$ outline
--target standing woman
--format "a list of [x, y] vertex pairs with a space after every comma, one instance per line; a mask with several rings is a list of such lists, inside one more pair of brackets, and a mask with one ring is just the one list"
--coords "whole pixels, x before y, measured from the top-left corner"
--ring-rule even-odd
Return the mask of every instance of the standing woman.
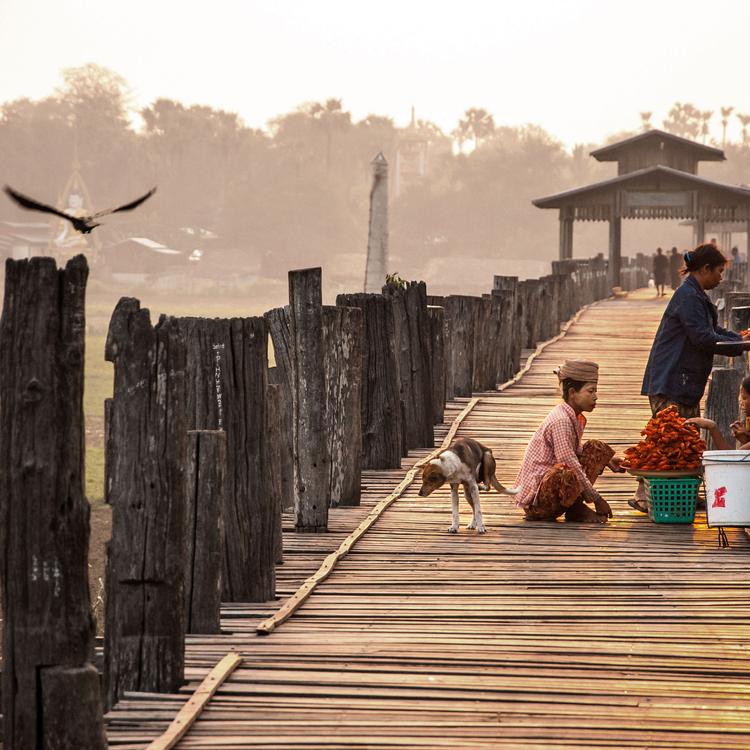
[[[643, 380], [642, 394], [648, 396], [653, 416], [670, 405], [675, 405], [683, 418], [700, 416], [700, 403], [712, 368], [714, 354], [737, 357], [750, 348], [750, 334], [741, 335], [718, 326], [718, 313], [705, 291], [715, 288], [722, 281], [727, 259], [713, 243], [700, 245], [684, 255], [685, 265], [681, 272], [686, 278], [669, 301], [654, 340]], [[628, 502], [634, 508], [646, 512], [645, 491], [641, 480], [635, 498]], [[728, 342], [735, 345], [717, 346], [720, 342]]]

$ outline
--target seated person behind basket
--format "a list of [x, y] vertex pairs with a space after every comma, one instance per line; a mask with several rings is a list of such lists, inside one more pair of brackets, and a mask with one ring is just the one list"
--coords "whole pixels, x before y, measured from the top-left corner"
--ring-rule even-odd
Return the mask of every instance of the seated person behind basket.
[[[515, 497], [518, 506], [523, 508], [527, 520], [554, 520], [564, 514], [566, 521], [606, 523], [608, 517], [612, 517], [610, 506], [592, 486], [598, 475], [608, 466], [614, 471], [620, 471], [620, 459], [614, 457], [615, 451], [605, 443], [594, 439], [581, 446], [581, 440], [586, 421], [583, 412], [593, 411], [597, 400], [598, 364], [585, 360], [566, 361], [556, 372], [561, 386], [563, 402], [552, 410], [530, 441], [515, 485], [521, 490]], [[594, 503], [594, 509], [589, 508], [585, 503]]]
[[[746, 377], [741, 384], [739, 397], [741, 414], [746, 418], [742, 421], [737, 421], [731, 424], [731, 430], [735, 441], [739, 443], [741, 450], [750, 450], [750, 377]], [[722, 435], [714, 421], [706, 418], [697, 417], [688, 419], [685, 423], [691, 423], [709, 431], [712, 438], [716, 450], [732, 450], [736, 447]]]

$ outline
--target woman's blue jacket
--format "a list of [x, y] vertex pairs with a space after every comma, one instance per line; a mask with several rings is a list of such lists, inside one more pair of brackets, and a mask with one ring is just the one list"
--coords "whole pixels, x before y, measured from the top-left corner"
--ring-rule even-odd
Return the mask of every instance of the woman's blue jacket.
[[690, 406], [697, 405], [702, 398], [712, 367], [714, 354], [737, 356], [743, 353], [742, 347], [716, 347], [717, 342], [742, 341], [741, 335], [718, 326], [718, 311], [694, 276], [688, 276], [669, 301], [654, 340], [643, 379], [642, 395], [663, 394], [674, 402]]

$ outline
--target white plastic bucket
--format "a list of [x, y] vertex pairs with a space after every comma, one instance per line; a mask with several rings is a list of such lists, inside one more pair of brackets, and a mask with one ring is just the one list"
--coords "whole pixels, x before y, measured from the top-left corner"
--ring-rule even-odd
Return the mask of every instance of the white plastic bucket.
[[750, 526], [750, 450], [714, 450], [703, 452], [703, 460], [706, 496], [706, 507], [708, 526], [712, 527], [727, 526]]

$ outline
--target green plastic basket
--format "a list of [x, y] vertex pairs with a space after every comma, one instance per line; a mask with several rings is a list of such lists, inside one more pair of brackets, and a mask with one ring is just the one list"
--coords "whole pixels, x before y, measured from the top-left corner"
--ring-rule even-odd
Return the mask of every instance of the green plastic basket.
[[698, 488], [702, 480], [696, 477], [664, 478], [653, 478], [645, 477], [645, 483], [649, 516], [654, 523], [692, 523], [695, 517]]

